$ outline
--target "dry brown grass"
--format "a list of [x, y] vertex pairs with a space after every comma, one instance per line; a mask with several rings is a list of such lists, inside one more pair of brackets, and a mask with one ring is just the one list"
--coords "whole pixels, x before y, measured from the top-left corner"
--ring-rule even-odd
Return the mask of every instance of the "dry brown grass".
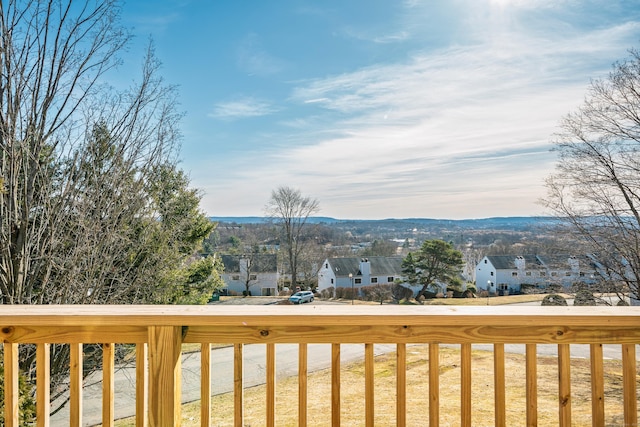
[[[407, 426], [428, 426], [428, 349], [426, 345], [414, 345], [407, 348]], [[472, 425], [477, 426], [494, 426], [493, 354], [486, 351], [473, 351], [473, 372], [472, 391], [473, 401]], [[460, 424], [460, 354], [457, 349], [443, 347], [440, 351], [440, 426], [455, 426]], [[395, 425], [395, 354], [377, 356], [375, 363], [375, 426]], [[364, 367], [361, 362], [343, 366], [341, 373], [341, 425], [364, 425]], [[538, 426], [558, 426], [557, 360], [553, 357], [538, 358]], [[525, 425], [525, 396], [524, 355], [507, 354], [505, 363], [507, 372], [506, 398], [507, 404], [507, 426]], [[308, 426], [330, 426], [331, 374], [329, 369], [309, 374], [308, 385]], [[591, 425], [590, 369], [588, 360], [573, 359], [571, 368], [572, 388], [572, 412], [573, 426]], [[620, 361], [605, 360], [605, 410], [608, 426], [622, 425], [622, 371]], [[280, 426], [297, 426], [297, 377], [280, 379], [277, 384], [276, 424]], [[265, 424], [265, 386], [259, 386], [245, 390], [245, 426], [261, 426]], [[233, 395], [229, 393], [213, 397], [212, 414], [214, 426], [231, 426], [233, 422]], [[183, 426], [199, 426], [199, 402], [183, 405]], [[133, 420], [121, 420], [116, 426], [134, 426]]]

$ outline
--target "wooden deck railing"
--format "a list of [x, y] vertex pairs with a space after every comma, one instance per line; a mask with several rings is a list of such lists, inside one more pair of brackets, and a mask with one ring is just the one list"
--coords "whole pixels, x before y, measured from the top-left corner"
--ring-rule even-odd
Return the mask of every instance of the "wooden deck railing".
[[505, 425], [505, 343], [526, 344], [526, 407], [521, 408], [527, 426], [537, 425], [537, 344], [556, 344], [558, 369], [558, 425], [570, 427], [572, 414], [570, 344], [590, 344], [592, 418], [594, 427], [605, 425], [602, 344], [621, 345], [622, 355], [624, 425], [638, 425], [636, 345], [640, 343], [640, 307], [532, 307], [356, 306], [305, 305], [295, 306], [0, 306], [0, 331], [4, 344], [5, 426], [18, 426], [18, 345], [37, 344], [37, 426], [49, 425], [49, 344], [70, 343], [70, 426], [82, 426], [82, 343], [98, 343], [104, 345], [102, 425], [112, 425], [114, 416], [114, 343], [136, 343], [136, 425], [166, 426], [180, 425], [181, 347], [182, 343], [199, 343], [202, 349], [201, 368], [201, 425], [211, 425], [210, 397], [211, 393], [211, 343], [232, 343], [234, 348], [234, 425], [243, 426], [243, 344], [266, 344], [266, 426], [276, 426], [276, 344], [299, 343], [298, 425], [307, 426], [307, 345], [313, 343], [331, 344], [331, 425], [338, 426], [341, 421], [340, 344], [354, 343], [364, 344], [364, 409], [366, 426], [375, 426], [374, 344], [389, 343], [397, 345], [396, 397], [396, 425], [407, 425], [407, 344], [429, 343], [429, 375], [423, 386], [427, 397], [429, 426], [439, 426], [441, 408], [439, 381], [439, 352], [443, 344], [460, 344], [460, 425], [471, 426], [472, 402], [472, 344], [492, 344], [494, 355], [494, 409], [496, 425]]

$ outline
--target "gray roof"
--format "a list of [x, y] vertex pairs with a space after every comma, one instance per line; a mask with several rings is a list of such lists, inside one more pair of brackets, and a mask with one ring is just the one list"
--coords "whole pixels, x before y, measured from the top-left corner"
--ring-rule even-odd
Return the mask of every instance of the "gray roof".
[[[517, 268], [515, 262], [517, 255], [489, 255], [487, 257], [494, 267], [498, 270], [513, 270]], [[522, 255], [525, 261], [525, 269], [531, 269], [542, 268], [542, 264], [536, 255]]]
[[357, 276], [362, 275], [360, 268], [360, 264], [363, 259], [367, 259], [371, 266], [371, 275], [376, 276], [402, 276], [402, 257], [392, 257], [374, 256], [365, 258], [361, 257], [331, 258], [328, 259], [328, 263], [336, 276], [347, 276], [350, 274]]
[[245, 258], [251, 259], [251, 267], [250, 269], [252, 273], [273, 273], [277, 272], [277, 256], [274, 254], [249, 254], [245, 255], [222, 255], [221, 258], [224, 265], [224, 273], [240, 273], [240, 259]]
[[[585, 270], [595, 268], [593, 260], [589, 257], [585, 255], [572, 256], [565, 254], [557, 254], [553, 255], [522, 255], [525, 261], [525, 269], [529, 270], [540, 269], [551, 269], [564, 270], [570, 268], [569, 259], [573, 258], [578, 261], [580, 269]], [[497, 270], [513, 270], [517, 269], [515, 262], [518, 256], [514, 255], [490, 255], [486, 257]]]

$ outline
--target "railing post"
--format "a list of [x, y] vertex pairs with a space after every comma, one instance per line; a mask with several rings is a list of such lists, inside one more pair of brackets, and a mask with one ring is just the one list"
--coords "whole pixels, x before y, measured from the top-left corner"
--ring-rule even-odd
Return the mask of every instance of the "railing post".
[[173, 326], [149, 326], [148, 331], [149, 375], [149, 423], [150, 427], [180, 425], [181, 393], [181, 358], [182, 328]]
[[18, 352], [18, 343], [4, 343], [4, 395], [5, 401], [4, 426], [19, 426], [19, 375]]

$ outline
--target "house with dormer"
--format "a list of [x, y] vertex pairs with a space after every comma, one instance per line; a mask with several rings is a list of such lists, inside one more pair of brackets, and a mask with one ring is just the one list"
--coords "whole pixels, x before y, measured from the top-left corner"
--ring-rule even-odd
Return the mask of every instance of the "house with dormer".
[[598, 273], [596, 260], [590, 255], [562, 255], [492, 255], [483, 257], [476, 266], [475, 274], [476, 280], [476, 287], [478, 291], [486, 290], [491, 294], [500, 294], [520, 292], [522, 284], [538, 286], [542, 288], [554, 284], [568, 287], [575, 283], [581, 282], [588, 284], [596, 283]]
[[367, 286], [379, 284], [392, 284], [399, 280], [404, 282], [402, 271], [402, 265], [403, 257], [398, 257], [371, 256], [373, 257], [351, 257], [329, 258], [325, 260], [318, 272], [318, 291], [332, 288], [345, 287], [351, 287], [357, 289]]

